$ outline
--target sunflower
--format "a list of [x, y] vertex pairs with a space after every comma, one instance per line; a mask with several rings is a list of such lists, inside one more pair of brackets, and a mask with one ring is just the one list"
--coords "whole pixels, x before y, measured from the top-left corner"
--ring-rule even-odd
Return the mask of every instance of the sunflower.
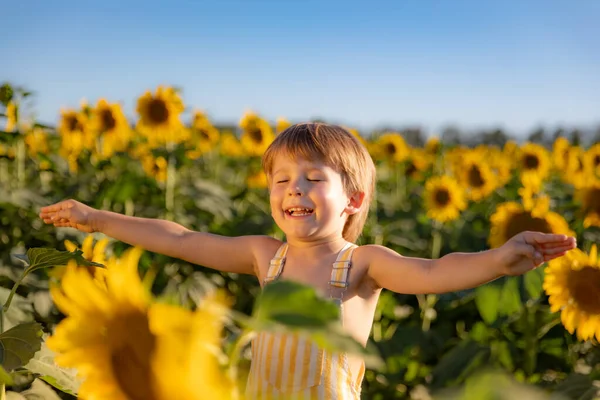
[[24, 140], [28, 150], [30, 156], [34, 157], [38, 154], [49, 154], [48, 134], [42, 129], [37, 127], [25, 134]]
[[585, 151], [580, 146], [572, 146], [567, 153], [567, 161], [566, 165], [562, 171], [562, 178], [564, 182], [572, 185], [576, 188], [581, 188], [589, 182], [589, 178], [585, 167], [584, 160]]
[[527, 187], [520, 191], [523, 198], [523, 204], [515, 202], [508, 202], [499, 204], [494, 213], [490, 218], [491, 226], [491, 231], [488, 240], [491, 247], [495, 248], [500, 246], [517, 234], [526, 231], [536, 231], [546, 233], [564, 234], [574, 236], [565, 219], [560, 215], [549, 210], [549, 199], [544, 196], [533, 198], [534, 188]]
[[583, 340], [594, 338], [600, 341], [600, 259], [598, 255], [596, 244], [593, 244], [588, 254], [577, 248], [570, 251], [564, 256], [550, 261], [545, 273], [543, 287], [548, 296], [552, 312], [561, 312], [561, 320], [568, 332], [572, 334], [576, 331], [578, 339]]
[[593, 226], [600, 227], [600, 182], [597, 181], [585, 186], [576, 191], [575, 197], [581, 205], [581, 210], [584, 216], [583, 224], [585, 228]]
[[178, 143], [182, 141], [183, 124], [181, 123], [180, 116], [185, 107], [179, 94], [174, 88], [159, 86], [154, 95], [149, 91], [145, 92], [138, 100], [136, 110], [140, 117], [137, 124], [138, 130], [148, 138], [148, 140], [153, 147], [158, 147], [170, 143]]
[[110, 104], [104, 99], [100, 99], [97, 103], [96, 107], [91, 110], [90, 128], [101, 136], [101, 147], [99, 152], [102, 157], [107, 158], [111, 157], [116, 152], [121, 152], [126, 150], [131, 140], [133, 135], [126, 118], [119, 104], [115, 103]]
[[427, 153], [434, 155], [439, 153], [442, 147], [442, 144], [437, 136], [431, 136], [426, 142], [424, 148]]
[[507, 140], [509, 141], [506, 141], [502, 149], [502, 153], [508, 158], [506, 159], [514, 159], [514, 158], [518, 152], [519, 148], [519, 147], [518, 143], [512, 140]]
[[224, 131], [220, 136], [220, 146], [219, 144], [220, 153], [225, 156], [237, 158], [245, 156], [244, 149], [240, 142], [233, 133], [228, 131]]
[[568, 160], [568, 156], [569, 150], [571, 146], [569, 140], [563, 137], [558, 137], [553, 144], [552, 156], [552, 160], [554, 167], [557, 171], [564, 171], [567, 166]]
[[148, 155], [141, 159], [143, 168], [147, 175], [154, 178], [157, 182], [162, 183], [166, 182], [167, 176], [167, 172], [168, 162], [163, 156], [155, 157], [152, 155]]
[[259, 172], [250, 173], [247, 177], [246, 182], [247, 186], [250, 188], [262, 189], [267, 187], [268, 185], [267, 177], [265, 173], [263, 171], [259, 171]]
[[405, 169], [404, 169], [406, 177], [412, 179], [422, 179], [425, 171], [430, 168], [434, 161], [430, 155], [420, 148], [412, 148], [407, 159], [405, 161]]
[[503, 150], [495, 147], [488, 147], [485, 158], [497, 181], [497, 187], [501, 187], [507, 184], [512, 179], [513, 165], [513, 161], [515, 158], [514, 152], [519, 151], [517, 146], [514, 151], [511, 149], [512, 145], [508, 143], [515, 143], [510, 141], [505, 144]]
[[593, 145], [585, 152], [584, 159], [585, 168], [588, 173], [589, 177], [594, 180], [600, 180], [600, 142]]
[[292, 125], [290, 121], [285, 118], [281, 117], [278, 117], [276, 121], [276, 132], [277, 134], [280, 133]]
[[427, 209], [427, 216], [433, 219], [441, 222], [445, 222], [457, 219], [461, 211], [465, 209], [467, 205], [464, 196], [463, 190], [455, 180], [449, 176], [433, 177], [427, 181], [425, 185], [425, 205]]
[[51, 295], [58, 308], [66, 315], [47, 342], [49, 348], [57, 353], [56, 361], [60, 366], [76, 368], [84, 380], [78, 395], [84, 399], [143, 400], [155, 400], [172, 399], [192, 400], [209, 398], [220, 399], [231, 398], [232, 386], [221, 370], [215, 351], [219, 343], [225, 306], [215, 298], [206, 298], [195, 313], [172, 305], [155, 303], [138, 276], [138, 263], [141, 253], [140, 249], [134, 248], [127, 251], [121, 259], [111, 259], [107, 265], [106, 280], [104, 286], [95, 280], [83, 269], [79, 268], [73, 263], [69, 265], [60, 285], [51, 287]]
[[546, 149], [540, 145], [532, 143], [526, 143], [520, 147], [518, 157], [519, 167], [521, 174], [521, 180], [524, 186], [529, 186], [539, 188], [549, 173], [550, 167], [550, 158]]
[[61, 145], [60, 152], [61, 156], [72, 162], [73, 159], [77, 159], [83, 150], [87, 148], [93, 148], [93, 141], [90, 146], [89, 134], [87, 136], [88, 128], [88, 120], [85, 114], [71, 109], [62, 109], [58, 130], [61, 137]]
[[194, 148], [185, 154], [190, 158], [195, 159], [215, 148], [219, 141], [220, 135], [218, 129], [214, 127], [204, 112], [198, 110], [194, 112], [191, 131], [193, 139]]
[[268, 122], [252, 112], [247, 112], [240, 121], [239, 125], [242, 130], [241, 143], [248, 155], [255, 156], [261, 156], [274, 139], [274, 134]]
[[17, 105], [13, 102], [9, 102], [6, 107], [5, 113], [6, 119], [5, 131], [10, 132], [15, 131], [17, 127], [18, 115], [18, 109]]
[[372, 150], [374, 157], [393, 163], [399, 163], [404, 161], [409, 157], [410, 149], [403, 138], [399, 133], [388, 132], [380, 136], [373, 145]]
[[[80, 250], [83, 252], [82, 257], [89, 261], [95, 262], [104, 265], [106, 264], [105, 250], [109, 240], [105, 238], [98, 241], [94, 244], [94, 239], [93, 235], [87, 235], [83, 242]], [[105, 269], [91, 266], [92, 267], [85, 267], [90, 275], [99, 279], [99, 280], [103, 280], [105, 276]], [[64, 275], [66, 270], [66, 266], [58, 266], [53, 268], [49, 275], [51, 277], [60, 280]], [[65, 240], [64, 244], [67, 251], [73, 252], [79, 249], [78, 246], [69, 240]]]
[[462, 164], [456, 172], [460, 178], [459, 181], [466, 189], [469, 198], [474, 201], [479, 201], [485, 198], [496, 190], [497, 186], [497, 182], [491, 169], [484, 161], [484, 153], [476, 151], [470, 151], [462, 160]]

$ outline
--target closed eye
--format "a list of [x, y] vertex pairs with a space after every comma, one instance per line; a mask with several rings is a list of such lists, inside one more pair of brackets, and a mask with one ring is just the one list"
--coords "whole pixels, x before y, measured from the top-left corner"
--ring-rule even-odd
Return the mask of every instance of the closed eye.
[[280, 180], [275, 183], [284, 183], [289, 181], [287, 180]]

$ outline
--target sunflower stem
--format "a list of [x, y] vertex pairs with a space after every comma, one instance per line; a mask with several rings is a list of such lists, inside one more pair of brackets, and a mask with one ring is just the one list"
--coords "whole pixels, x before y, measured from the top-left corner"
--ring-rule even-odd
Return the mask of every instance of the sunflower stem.
[[170, 151], [167, 168], [166, 189], [165, 194], [166, 220], [173, 220], [174, 214], [174, 195], [176, 179], [176, 161], [175, 156], [172, 151]]
[[22, 188], [25, 183], [25, 166], [26, 152], [25, 143], [22, 135], [19, 135], [19, 139], [17, 140], [16, 147], [17, 169], [17, 187]]
[[[10, 306], [17, 289], [20, 285], [27, 274], [28, 273], [24, 273], [15, 283], [12, 288], [6, 301], [2, 308], [3, 312], [9, 311], [8, 310]], [[3, 332], [3, 325], [0, 325], [0, 333]], [[3, 324], [3, 320], [1, 320], [0, 324]]]

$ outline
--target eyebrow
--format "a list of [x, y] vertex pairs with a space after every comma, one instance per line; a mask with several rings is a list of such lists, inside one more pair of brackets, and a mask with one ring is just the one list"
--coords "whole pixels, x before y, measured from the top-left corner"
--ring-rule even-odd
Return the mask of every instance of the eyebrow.
[[[313, 172], [317, 172], [326, 173], [323, 171], [318, 167], [309, 167], [306, 172], [308, 173]], [[281, 168], [272, 172], [272, 175], [275, 175], [282, 172], [286, 172], [286, 168], [284, 167], [282, 168]]]

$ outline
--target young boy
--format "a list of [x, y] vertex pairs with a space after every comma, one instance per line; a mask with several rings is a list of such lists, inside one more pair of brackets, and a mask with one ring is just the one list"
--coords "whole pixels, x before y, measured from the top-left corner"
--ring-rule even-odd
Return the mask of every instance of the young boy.
[[[111, 212], [96, 210], [73, 200], [68, 200], [42, 208], [40, 215], [44, 222], [59, 227], [73, 227], [86, 232], [101, 232], [118, 240], [156, 252], [221, 271], [256, 275], [262, 286], [275, 279], [284, 278], [311, 285], [320, 293], [337, 301], [342, 309], [342, 322], [346, 330], [364, 346], [369, 336], [377, 301], [382, 288], [405, 294], [440, 293], [472, 288], [502, 276], [522, 274], [549, 260], [563, 255], [576, 245], [574, 238], [561, 235], [526, 232], [520, 233], [498, 248], [477, 253], [453, 253], [436, 260], [403, 257], [391, 249], [374, 245], [354, 245], [364, 225], [375, 186], [375, 167], [367, 151], [356, 138], [340, 127], [317, 123], [306, 123], [292, 126], [279, 134], [263, 156], [263, 166], [268, 177], [272, 217], [285, 234], [286, 243], [267, 236], [226, 237], [189, 230], [173, 222], [125, 216]], [[248, 398], [265, 398], [358, 399], [364, 371], [362, 360], [341, 354], [332, 354], [295, 335], [263, 333], [252, 344], [253, 359], [247, 387]]]

